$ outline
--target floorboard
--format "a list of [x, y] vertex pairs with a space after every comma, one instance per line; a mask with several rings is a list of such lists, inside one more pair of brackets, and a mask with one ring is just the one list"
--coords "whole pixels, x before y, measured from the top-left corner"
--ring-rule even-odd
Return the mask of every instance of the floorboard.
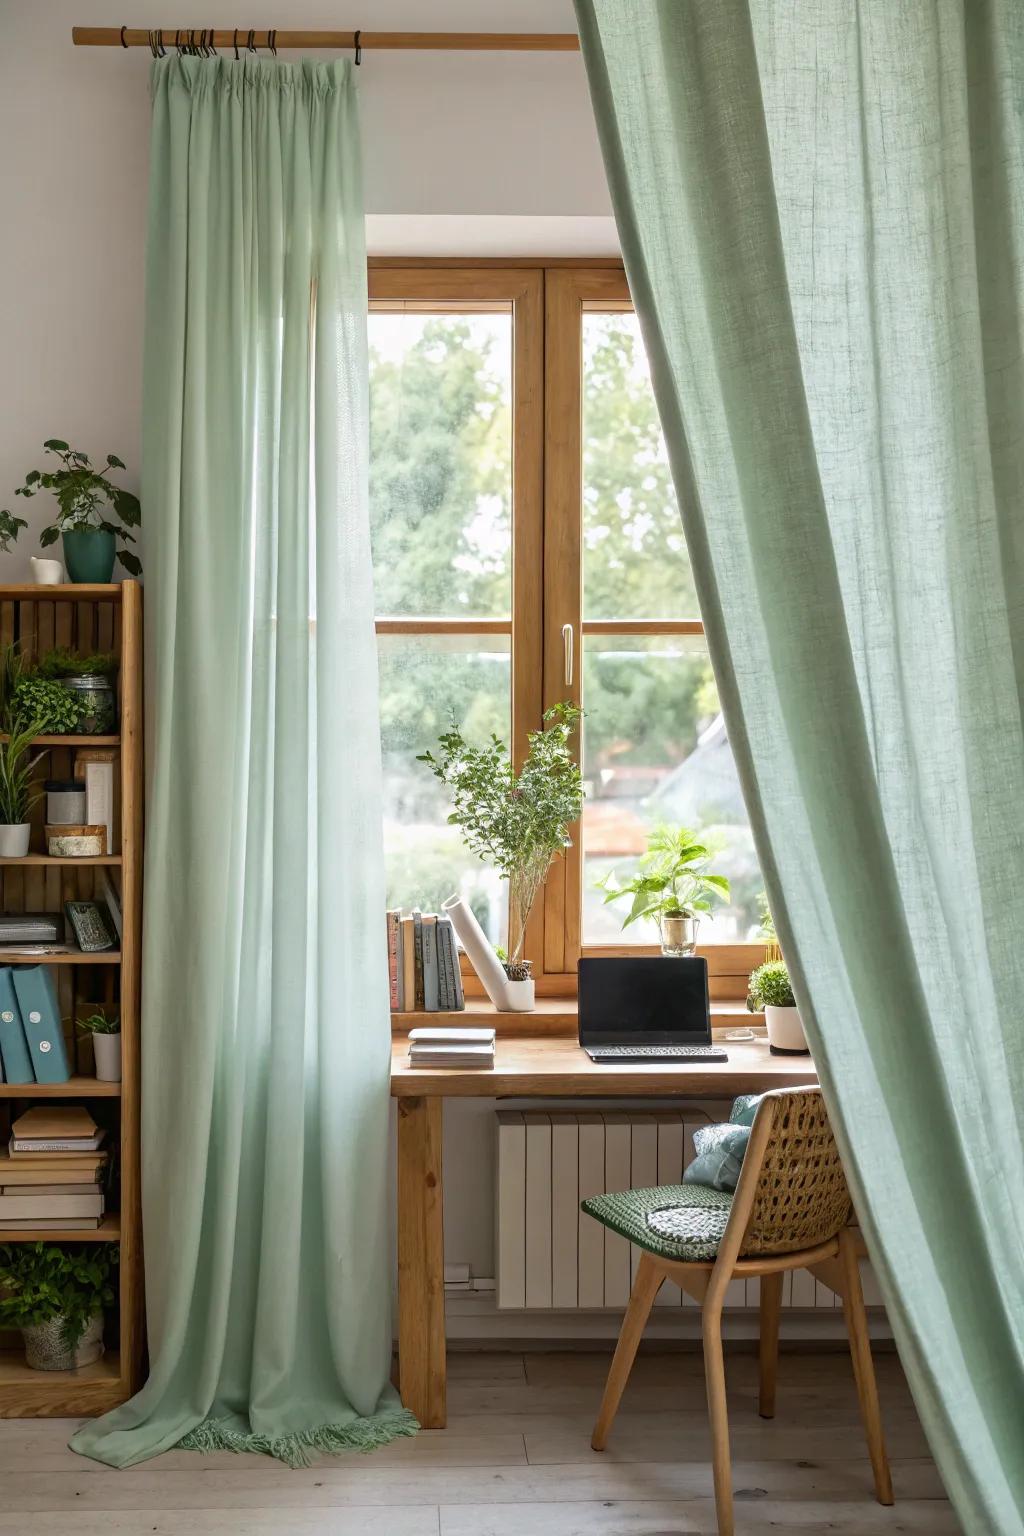
[[[593, 1453], [588, 1442], [609, 1358], [602, 1354], [458, 1354], [451, 1356], [448, 1428], [397, 1442], [371, 1455], [323, 1459], [310, 1469], [294, 1472], [267, 1458], [175, 1452], [121, 1473], [76, 1456], [66, 1448], [74, 1421], [7, 1421], [0, 1424], [0, 1536], [68, 1536], [299, 1536], [677, 1536], [715, 1536], [701, 1357], [687, 1353], [641, 1355], [605, 1454]], [[738, 1536], [780, 1536], [781, 1531], [827, 1533], [831, 1536], [956, 1536], [959, 1529], [942, 1489], [895, 1355], [879, 1356], [879, 1386], [897, 1496], [894, 1509], [875, 1505], [847, 1355], [830, 1351], [781, 1356], [776, 1420], [766, 1423], [755, 1414], [756, 1362], [748, 1353], [729, 1356], [728, 1369]]]

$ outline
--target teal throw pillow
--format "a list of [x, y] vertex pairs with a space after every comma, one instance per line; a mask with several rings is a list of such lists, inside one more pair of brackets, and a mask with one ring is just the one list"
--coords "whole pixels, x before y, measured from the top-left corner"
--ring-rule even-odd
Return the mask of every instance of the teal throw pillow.
[[750, 1126], [727, 1123], [701, 1127], [694, 1133], [694, 1143], [697, 1155], [684, 1171], [684, 1182], [703, 1185], [719, 1190], [735, 1190], [750, 1135]]
[[735, 1191], [756, 1112], [761, 1102], [763, 1095], [743, 1095], [734, 1100], [728, 1123], [702, 1127], [695, 1132], [694, 1141], [696, 1156], [684, 1173], [684, 1182], [698, 1184], [719, 1190]]

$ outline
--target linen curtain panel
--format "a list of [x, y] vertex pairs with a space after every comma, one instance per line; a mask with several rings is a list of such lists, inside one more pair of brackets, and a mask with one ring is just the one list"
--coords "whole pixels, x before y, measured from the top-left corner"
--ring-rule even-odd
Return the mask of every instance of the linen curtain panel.
[[1010, 1536], [1024, 1530], [1024, 1026], [1024, 757], [1020, 708], [1024, 667], [1024, 361], [1024, 25], [1010, 0], [909, 0], [848, 5], [818, 0], [576, 0], [584, 56], [633, 297], [642, 321], [716, 676], [774, 913], [899, 1346], [944, 1479], [966, 1530]]
[[143, 493], [147, 531], [148, 806], [144, 959], [143, 1178], [150, 1379], [135, 1399], [75, 1434], [73, 1448], [117, 1466], [175, 1446], [266, 1451], [296, 1465], [318, 1450], [373, 1446], [416, 1428], [388, 1383], [391, 1353], [389, 1236], [386, 1191], [389, 1042], [375, 653], [367, 498], [366, 281], [357, 107], [349, 64], [169, 57], [154, 64], [144, 389]]

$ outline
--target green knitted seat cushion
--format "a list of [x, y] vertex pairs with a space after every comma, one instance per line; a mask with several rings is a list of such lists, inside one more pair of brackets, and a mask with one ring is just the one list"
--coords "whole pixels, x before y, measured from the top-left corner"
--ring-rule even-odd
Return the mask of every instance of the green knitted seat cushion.
[[[662, 1258], [693, 1262], [714, 1261], [729, 1218], [733, 1197], [731, 1192], [692, 1184], [630, 1190], [593, 1196], [581, 1202], [584, 1211], [631, 1242]], [[661, 1231], [653, 1229], [649, 1223], [653, 1217]]]

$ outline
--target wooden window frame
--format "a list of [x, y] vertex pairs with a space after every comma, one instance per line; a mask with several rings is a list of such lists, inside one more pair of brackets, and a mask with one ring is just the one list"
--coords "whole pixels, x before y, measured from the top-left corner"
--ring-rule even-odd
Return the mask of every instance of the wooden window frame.
[[[701, 620], [582, 620], [582, 325], [584, 313], [633, 309], [623, 267], [616, 262], [466, 262], [388, 258], [369, 262], [368, 283], [370, 310], [452, 312], [512, 311], [512, 600], [509, 620], [381, 616], [377, 621], [378, 634], [509, 634], [511, 649], [511, 750], [517, 764], [525, 755], [528, 732], [539, 727], [544, 709], [564, 698], [581, 703], [582, 637], [593, 634], [703, 635]], [[656, 954], [656, 946], [582, 945], [582, 852], [578, 824], [572, 831], [573, 847], [555, 862], [528, 925], [524, 950], [533, 960], [539, 997], [574, 997], [579, 955]], [[698, 948], [708, 961], [712, 999], [733, 1000], [745, 996], [748, 972], [764, 957], [763, 944], [710, 944]], [[571, 684], [566, 685], [563, 628], [572, 627], [574, 662]], [[466, 978], [471, 994], [479, 991], [471, 974]]]

